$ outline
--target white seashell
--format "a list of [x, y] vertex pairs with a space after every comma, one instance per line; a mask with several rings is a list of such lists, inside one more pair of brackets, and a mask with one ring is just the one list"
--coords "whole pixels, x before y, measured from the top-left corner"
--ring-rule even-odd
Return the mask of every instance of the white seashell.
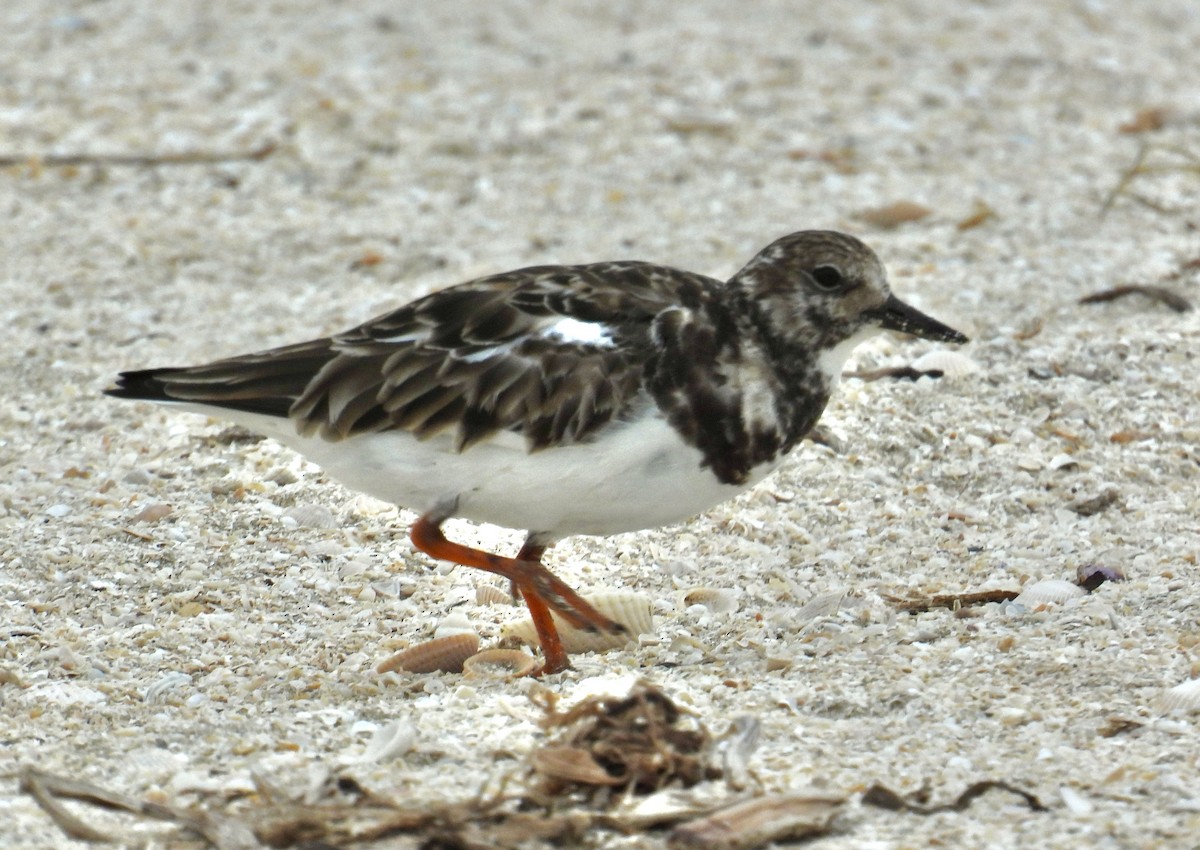
[[467, 616], [461, 612], [453, 612], [441, 620], [435, 628], [434, 637], [438, 638], [460, 634], [476, 634], [475, 630]]
[[1095, 808], [1091, 801], [1074, 789], [1065, 785], [1059, 787], [1060, 795], [1067, 809], [1073, 814], [1080, 816], [1088, 816], [1093, 814]]
[[1078, 460], [1069, 454], [1061, 453], [1051, 458], [1046, 467], [1053, 471], [1069, 470], [1079, 466]]
[[[598, 593], [584, 598], [600, 613], [626, 627], [626, 634], [617, 634], [584, 631], [571, 626], [555, 615], [554, 619], [565, 650], [569, 654], [585, 652], [599, 652], [626, 646], [641, 634], [651, 632], [653, 628], [650, 599], [646, 595], [630, 591], [611, 591]], [[532, 646], [538, 646], [538, 639], [531, 617], [502, 626], [501, 637], [514, 638]]]
[[476, 603], [480, 605], [513, 605], [513, 600], [511, 592], [494, 585], [487, 584], [476, 587]]
[[1188, 680], [1165, 691], [1158, 700], [1158, 707], [1164, 712], [1170, 712], [1189, 713], [1200, 710], [1200, 678]]
[[524, 650], [495, 648], [479, 652], [467, 659], [463, 664], [463, 675], [470, 678], [518, 678], [533, 674], [542, 665], [539, 660]]
[[1061, 604], [1086, 595], [1086, 591], [1074, 583], [1060, 579], [1050, 579], [1032, 583], [1026, 586], [1012, 602], [1030, 609], [1034, 609], [1048, 605]]
[[159, 704], [166, 701], [167, 694], [192, 681], [190, 676], [178, 671], [172, 671], [163, 675], [147, 686], [143, 695], [144, 702], [151, 704]]
[[311, 505], [303, 504], [293, 506], [283, 512], [282, 519], [290, 520], [300, 527], [318, 529], [330, 530], [338, 528], [339, 524], [333, 513], [326, 507], [322, 505]]
[[845, 594], [842, 590], [829, 593], [816, 595], [810, 599], [792, 614], [792, 618], [796, 624], [803, 624], [815, 619], [835, 615], [840, 607]]
[[679, 599], [684, 608], [699, 604], [703, 606], [713, 613], [732, 613], [738, 609], [738, 595], [734, 590], [727, 588], [696, 587], [682, 592]]
[[353, 761], [360, 763], [382, 762], [411, 751], [415, 743], [417, 731], [415, 726], [407, 720], [396, 720], [376, 729], [361, 756]]
[[454, 634], [430, 640], [413, 646], [392, 656], [379, 664], [376, 669], [378, 673], [405, 671], [413, 673], [446, 672], [461, 672], [465, 660], [478, 652], [479, 638], [475, 633], [470, 632]]
[[980, 366], [961, 352], [941, 349], [936, 349], [928, 352], [919, 357], [910, 364], [913, 369], [920, 372], [933, 371], [940, 371], [944, 378], [956, 378], [979, 372]]

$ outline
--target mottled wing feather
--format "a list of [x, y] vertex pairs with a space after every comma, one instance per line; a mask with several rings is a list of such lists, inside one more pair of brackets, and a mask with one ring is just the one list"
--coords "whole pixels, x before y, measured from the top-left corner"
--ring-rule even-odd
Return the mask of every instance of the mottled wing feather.
[[[656, 315], [675, 307], [698, 308], [711, 300], [722, 284], [706, 277], [646, 263], [619, 262], [574, 266], [535, 267], [484, 278], [432, 294], [332, 338], [220, 361], [196, 368], [133, 373], [151, 376], [157, 384], [138, 397], [171, 398], [290, 416], [301, 432], [336, 440], [363, 433], [402, 428], [424, 438], [450, 430], [460, 451], [504, 429], [522, 434], [531, 450], [589, 439], [601, 426], [626, 414], [642, 388], [647, 361], [653, 353], [649, 330]], [[609, 336], [592, 341], [556, 337], [545, 330], [563, 318], [601, 323]]]

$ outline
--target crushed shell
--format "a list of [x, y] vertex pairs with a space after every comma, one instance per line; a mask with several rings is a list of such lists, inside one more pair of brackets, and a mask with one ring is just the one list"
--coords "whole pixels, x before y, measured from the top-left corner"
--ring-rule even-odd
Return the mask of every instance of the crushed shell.
[[680, 600], [684, 608], [699, 604], [715, 613], [734, 613], [738, 607], [737, 595], [732, 589], [724, 588], [697, 587], [681, 592]]
[[322, 505], [300, 504], [285, 510], [282, 515], [284, 519], [290, 519], [299, 527], [316, 529], [331, 530], [339, 527], [339, 523], [330, 509]]
[[376, 668], [378, 673], [401, 671], [413, 673], [446, 672], [461, 672], [465, 661], [479, 651], [479, 636], [473, 633], [457, 633], [450, 635], [436, 638], [413, 646], [381, 662]]
[[1165, 712], [1172, 712], [1189, 713], [1200, 710], [1200, 679], [1191, 679], [1169, 689], [1162, 694], [1158, 701], [1158, 707]]
[[[613, 591], [594, 594], [585, 598], [599, 613], [625, 626], [626, 633], [591, 632], [575, 628], [554, 615], [554, 619], [565, 650], [568, 654], [588, 652], [600, 652], [623, 647], [634, 641], [639, 635], [653, 632], [650, 598], [646, 595], [630, 591]], [[531, 646], [538, 646], [538, 639], [531, 617], [502, 626], [501, 637], [517, 639]]]
[[1013, 601], [1031, 610], [1046, 605], [1061, 604], [1086, 595], [1086, 591], [1073, 582], [1060, 579], [1050, 579], [1032, 583], [1024, 588]]
[[819, 618], [831, 616], [837, 613], [846, 594], [842, 591], [837, 591], [814, 596], [797, 609], [792, 616], [793, 621], [797, 623], [805, 623]]
[[463, 662], [463, 672], [465, 676], [473, 678], [495, 678], [499, 677], [518, 678], [532, 674], [540, 667], [540, 661], [525, 650], [496, 648], [480, 651]]
[[919, 357], [910, 364], [913, 369], [920, 372], [935, 371], [940, 371], [945, 378], [953, 378], [965, 376], [979, 371], [980, 366], [967, 356], [959, 352], [941, 349], [935, 349]]

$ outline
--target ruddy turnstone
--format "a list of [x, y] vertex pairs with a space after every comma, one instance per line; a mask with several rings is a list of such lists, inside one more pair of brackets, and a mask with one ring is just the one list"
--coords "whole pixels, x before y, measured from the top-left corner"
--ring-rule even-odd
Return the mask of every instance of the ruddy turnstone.
[[[965, 336], [906, 304], [891, 293], [883, 266], [873, 251], [852, 235], [807, 230], [786, 236], [766, 247], [727, 282], [647, 262], [623, 261], [570, 266], [538, 266], [485, 277], [433, 293], [342, 334], [196, 366], [122, 372], [109, 396], [153, 401], [231, 420], [301, 452], [345, 485], [420, 513], [410, 532], [413, 545], [430, 556], [504, 575], [524, 598], [538, 634], [547, 674], [570, 664], [550, 612], [581, 629], [621, 630], [542, 565], [543, 552], [567, 534], [605, 535], [670, 524], [696, 515], [746, 490], [766, 476], [815, 425], [853, 347], [883, 328], [944, 342], [965, 343]], [[527, 531], [516, 557], [503, 557], [449, 541], [440, 528], [452, 515]]]

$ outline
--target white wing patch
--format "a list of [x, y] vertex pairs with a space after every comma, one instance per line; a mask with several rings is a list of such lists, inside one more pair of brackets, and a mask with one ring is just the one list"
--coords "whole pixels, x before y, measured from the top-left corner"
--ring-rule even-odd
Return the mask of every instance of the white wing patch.
[[542, 329], [541, 334], [546, 337], [572, 343], [578, 343], [611, 347], [615, 344], [613, 338], [611, 329], [600, 323], [583, 321], [569, 317], [565, 317]]

